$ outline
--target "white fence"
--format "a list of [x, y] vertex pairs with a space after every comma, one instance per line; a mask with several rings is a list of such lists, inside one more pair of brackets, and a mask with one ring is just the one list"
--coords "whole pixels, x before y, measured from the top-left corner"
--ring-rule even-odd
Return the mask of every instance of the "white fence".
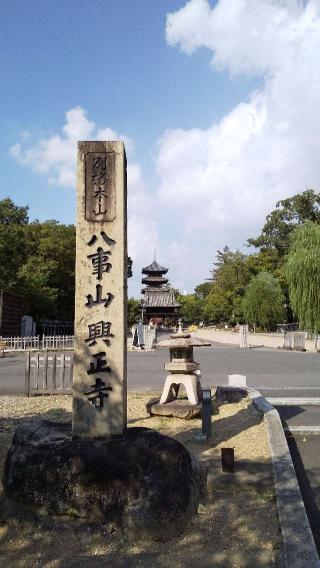
[[5, 351], [20, 350], [28, 350], [33, 349], [37, 350], [44, 349], [74, 349], [74, 335], [52, 336], [44, 336], [20, 337], [0, 337], [0, 341], [6, 342], [6, 346], [4, 349]]
[[305, 332], [286, 332], [288, 333], [284, 333], [283, 342], [283, 348], [285, 349], [300, 350], [305, 350], [305, 336], [306, 336]]
[[249, 326], [245, 324], [239, 326], [240, 344], [240, 348], [249, 348], [248, 339]]

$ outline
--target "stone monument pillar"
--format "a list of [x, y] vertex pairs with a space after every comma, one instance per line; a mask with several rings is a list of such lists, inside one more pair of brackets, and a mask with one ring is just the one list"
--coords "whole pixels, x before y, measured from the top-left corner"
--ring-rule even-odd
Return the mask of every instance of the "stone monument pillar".
[[75, 351], [72, 437], [70, 422], [31, 421], [17, 429], [7, 456], [3, 484], [6, 496], [23, 505], [34, 507], [42, 513], [67, 515], [115, 525], [121, 530], [127, 529], [138, 534], [138, 539], [164, 541], [179, 535], [185, 523], [198, 511], [201, 489], [204, 485], [201, 468], [181, 443], [153, 430], [133, 427], [126, 429], [126, 288], [127, 266], [126, 233], [126, 161], [123, 142], [80, 142], [78, 148], [78, 201], [77, 224]]
[[78, 142], [77, 195], [76, 293], [75, 308], [75, 346], [73, 384], [73, 418], [72, 431], [74, 437], [87, 438], [103, 438], [123, 435], [126, 428], [126, 401], [127, 397], [126, 364], [127, 247], [126, 232], [127, 225], [126, 212], [126, 156], [123, 142]]

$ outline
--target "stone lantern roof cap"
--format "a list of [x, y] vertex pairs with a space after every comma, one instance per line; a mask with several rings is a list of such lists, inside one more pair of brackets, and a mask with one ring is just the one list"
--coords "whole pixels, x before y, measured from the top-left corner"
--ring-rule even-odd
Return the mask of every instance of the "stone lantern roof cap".
[[191, 337], [191, 335], [186, 333], [179, 333], [175, 334], [172, 334], [169, 339], [161, 341], [162, 342], [157, 343], [157, 347], [164, 348], [185, 348], [192, 347], [211, 346], [211, 343], [209, 341], [199, 338], [195, 337]]

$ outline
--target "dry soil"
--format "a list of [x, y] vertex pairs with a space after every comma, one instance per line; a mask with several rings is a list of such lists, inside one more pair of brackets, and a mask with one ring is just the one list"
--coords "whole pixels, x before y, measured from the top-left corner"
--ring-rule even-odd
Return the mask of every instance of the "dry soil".
[[[201, 431], [201, 421], [197, 419], [190, 421], [168, 418], [148, 417], [145, 408], [146, 402], [158, 393], [148, 394], [130, 393], [128, 399], [128, 426], [146, 426], [178, 439], [200, 459], [208, 463], [208, 490], [206, 498], [199, 508], [198, 515], [187, 525], [183, 534], [166, 543], [156, 543], [132, 540], [111, 525], [95, 525], [68, 519], [25, 517], [11, 517], [0, 511], [0, 565], [9, 568], [94, 568], [98, 567], [127, 568], [207, 567], [236, 568], [281, 567], [282, 545], [274, 493], [267, 435], [263, 419], [249, 400], [245, 399], [236, 404], [214, 405], [212, 440], [206, 444], [197, 441], [197, 436]], [[71, 396], [24, 397], [4, 396], [0, 399], [0, 471], [1, 475], [6, 454], [14, 431], [18, 424], [37, 416], [58, 420], [71, 419]], [[234, 474], [221, 472], [221, 447], [233, 447], [235, 452], [236, 468]]]

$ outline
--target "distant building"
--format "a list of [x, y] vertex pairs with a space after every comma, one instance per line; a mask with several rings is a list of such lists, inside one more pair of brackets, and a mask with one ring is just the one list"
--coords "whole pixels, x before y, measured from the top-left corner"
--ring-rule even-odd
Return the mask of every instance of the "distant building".
[[8, 292], [0, 289], [0, 337], [7, 337], [20, 336], [21, 332], [21, 323], [23, 311], [24, 306], [22, 298], [18, 295], [12, 292]]
[[172, 326], [176, 324], [180, 305], [175, 299], [174, 293], [167, 284], [169, 280], [163, 276], [168, 272], [168, 269], [160, 265], [154, 260], [152, 264], [142, 269], [142, 274], [147, 276], [142, 277], [142, 284], [147, 285], [141, 291], [144, 296], [142, 301], [143, 315], [143, 322], [146, 324], [152, 323], [158, 325]]

